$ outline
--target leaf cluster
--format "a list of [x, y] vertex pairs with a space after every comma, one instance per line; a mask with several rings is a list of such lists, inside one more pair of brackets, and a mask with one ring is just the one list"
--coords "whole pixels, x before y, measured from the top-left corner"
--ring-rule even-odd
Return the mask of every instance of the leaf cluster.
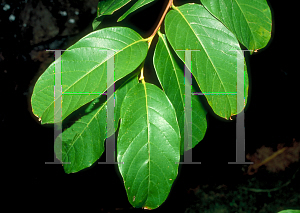
[[[177, 176], [180, 157], [186, 151], [196, 146], [204, 137], [207, 126], [207, 108], [198, 96], [202, 94], [214, 114], [228, 120], [242, 111], [247, 103], [249, 83], [247, 68], [242, 49], [242, 45], [252, 53], [265, 47], [270, 40], [272, 25], [271, 12], [266, 0], [220, 0], [202, 0], [201, 4], [189, 3], [178, 7], [170, 0], [153, 34], [148, 38], [143, 38], [135, 31], [127, 27], [111, 27], [101, 29], [101, 23], [105, 21], [105, 17], [113, 14], [132, 0], [107, 0], [99, 2], [92, 32], [67, 49], [61, 56], [61, 86], [62, 96], [61, 109], [62, 121], [74, 121], [59, 136], [61, 143], [55, 142], [55, 151], [61, 162], [71, 162], [63, 165], [66, 173], [74, 173], [90, 166], [99, 159], [104, 151], [104, 140], [113, 135], [118, 128], [117, 149], [117, 162], [124, 162], [118, 166], [123, 179], [129, 202], [135, 207], [151, 209], [159, 207], [166, 199]], [[42, 124], [54, 123], [55, 105], [59, 99], [54, 95], [55, 69], [54, 61], [36, 83], [31, 100], [33, 113], [40, 119]], [[158, 38], [153, 56], [153, 65], [162, 90], [155, 85], [148, 83], [144, 76], [144, 63], [153, 39], [157, 34]], [[122, 21], [130, 14], [156, 0], [138, 0], [117, 21]], [[108, 96], [108, 90], [113, 87], [115, 92]], [[163, 23], [165, 33], [159, 29]], [[192, 85], [192, 77], [198, 85]], [[113, 100], [113, 115], [110, 107]], [[105, 91], [108, 98], [103, 99]], [[113, 124], [108, 120], [113, 118]], [[243, 98], [241, 103], [239, 97]]]

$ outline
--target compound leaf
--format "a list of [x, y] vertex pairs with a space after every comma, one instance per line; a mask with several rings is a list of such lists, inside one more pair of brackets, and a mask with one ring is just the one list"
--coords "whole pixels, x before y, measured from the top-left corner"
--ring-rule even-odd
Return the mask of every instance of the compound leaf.
[[130, 204], [137, 208], [143, 207], [149, 209], [155, 209], [165, 201], [178, 172], [178, 164], [175, 163], [180, 161], [180, 136], [178, 124], [176, 118], [176, 113], [171, 103], [163, 91], [153, 84], [143, 82], [138, 84], [128, 92], [123, 101], [121, 108], [121, 120], [117, 144], [118, 162], [124, 162], [124, 164], [118, 164], [120, 172], [123, 178], [125, 187]]
[[236, 35], [239, 40], [247, 49], [252, 50], [257, 50], [262, 48], [266, 46], [269, 41], [271, 37], [272, 23], [272, 18], [271, 11], [266, 0], [230, 0], [232, 1], [224, 0], [201, 0], [202, 4], [216, 17], [230, 30]]
[[[112, 27], [92, 32], [84, 37], [72, 46], [61, 56], [61, 60], [62, 102], [62, 120], [74, 111], [80, 107], [98, 97], [101, 93], [105, 92], [110, 85], [107, 85], [107, 61], [114, 56], [114, 60], [115, 82], [129, 74], [139, 66], [146, 57], [148, 49], [148, 44], [146, 39], [144, 39], [132, 29], [124, 27]], [[42, 123], [54, 123], [54, 79], [55, 75], [54, 71], [55, 65], [54, 61], [40, 77], [35, 85], [31, 101], [33, 113], [42, 120]], [[63, 93], [90, 93], [81, 95], [66, 95]], [[111, 52], [111, 54], [107, 54], [107, 50]]]
[[[167, 42], [166, 36], [158, 31], [159, 39], [154, 52], [153, 60], [156, 73], [157, 73], [158, 79], [163, 89], [173, 105], [176, 111], [177, 119], [179, 124], [181, 136], [181, 155], [190, 148], [194, 148], [203, 138], [205, 134], [207, 126], [206, 117], [207, 113], [199, 99], [196, 95], [192, 95], [192, 125], [186, 128], [192, 128], [192, 135], [191, 139], [192, 143], [192, 147], [184, 147], [184, 139], [187, 137], [184, 137], [184, 132], [185, 124], [189, 125], [189, 123], [184, 121], [185, 115], [184, 111], [185, 107], [185, 95], [184, 73], [182, 69], [178, 64], [172, 54]], [[190, 92], [195, 92], [195, 90], [192, 86], [192, 91]]]
[[139, 0], [126, 12], [117, 20], [118, 22], [123, 20], [124, 19], [130, 14], [140, 8], [156, 0]]
[[217, 115], [226, 119], [241, 112], [243, 107], [237, 110], [237, 79], [240, 84], [244, 83], [244, 96], [247, 103], [248, 89], [248, 75], [245, 71], [245, 78], [238, 78], [237, 73], [237, 54], [243, 55], [237, 39], [226, 27], [209, 13], [203, 6], [196, 4], [186, 4], [179, 7], [174, 7], [175, 10], [169, 11], [165, 19], [165, 29], [167, 38], [173, 48], [183, 62], [185, 57], [185, 52], [175, 50], [198, 50], [192, 52], [192, 73], [196, 80], [201, 90], [204, 94], [209, 104]]

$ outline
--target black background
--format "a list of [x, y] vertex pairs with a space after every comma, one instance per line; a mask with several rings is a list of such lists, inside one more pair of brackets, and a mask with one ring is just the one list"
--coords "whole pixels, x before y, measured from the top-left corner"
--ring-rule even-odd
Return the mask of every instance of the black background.
[[[10, 189], [7, 195], [13, 199], [26, 201], [24, 209], [38, 208], [39, 203], [44, 203], [43, 209], [63, 210], [76, 210], [79, 206], [84, 207], [85, 211], [94, 210], [105, 212], [113, 212], [117, 208], [124, 208], [125, 213], [130, 207], [121, 177], [115, 165], [100, 165], [96, 164], [89, 168], [74, 174], [65, 174], [62, 165], [45, 165], [45, 162], [52, 162], [54, 157], [53, 148], [53, 126], [41, 126], [31, 112], [30, 99], [30, 89], [34, 84], [39, 66], [38, 62], [30, 61], [29, 52], [31, 47], [26, 36], [20, 31], [18, 15], [25, 3], [18, 3], [10, 4], [17, 18], [15, 22], [7, 21], [9, 13], [1, 11], [1, 41], [0, 52], [4, 58], [0, 59], [0, 68], [2, 95], [0, 119], [3, 149], [3, 168], [7, 168], [5, 175], [9, 179]], [[278, 143], [291, 143], [293, 139], [300, 140], [299, 127], [299, 78], [297, 30], [297, 13], [293, 13], [293, 6], [283, 4], [279, 1], [267, 1], [272, 10], [273, 20], [272, 38], [268, 46], [249, 57], [248, 69], [250, 77], [250, 95], [245, 113], [246, 149], [245, 153], [252, 153], [263, 145], [276, 148]], [[241, 165], [228, 165], [228, 162], [235, 161], [236, 126], [234, 121], [228, 122], [208, 114], [208, 127], [205, 137], [193, 150], [193, 160], [202, 162], [202, 165], [188, 165], [180, 166], [179, 173], [168, 198], [160, 208], [154, 211], [164, 212], [169, 211], [183, 212], [190, 202], [191, 196], [188, 192], [188, 188], [194, 188], [200, 184], [233, 184], [242, 176]], [[132, 5], [127, 5], [122, 12], [116, 14], [109, 18], [103, 26], [130, 26], [145, 38], [151, 35], [167, 2], [160, 0], [148, 6], [143, 10], [129, 16], [123, 21], [117, 24], [114, 22]], [[146, 61], [146, 82], [158, 83], [153, 74], [151, 54]], [[91, 25], [93, 15], [81, 20], [81, 25]], [[195, 2], [174, 0], [174, 4], [178, 6], [186, 2]], [[105, 161], [105, 154], [99, 160]], [[1, 7], [8, 2], [2, 1]], [[143, 210], [135, 209], [136, 213]], [[152, 43], [156, 43], [157, 37]]]

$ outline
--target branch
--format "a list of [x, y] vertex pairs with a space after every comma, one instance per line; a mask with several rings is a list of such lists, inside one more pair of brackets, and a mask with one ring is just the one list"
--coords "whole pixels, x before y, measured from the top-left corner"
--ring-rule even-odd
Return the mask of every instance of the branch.
[[[149, 50], [152, 41], [155, 35], [160, 28], [161, 25], [164, 19], [166, 14], [171, 6], [172, 6], [173, 2], [173, 0], [169, 0], [167, 7], [166, 7], [164, 12], [157, 26], [152, 34], [148, 39], [147, 37], [148, 43], [148, 48]], [[143, 71], [144, 73], [144, 68], [141, 69], [141, 74], [139, 80], [142, 80], [143, 84], [144, 82], [144, 78]]]
[[[165, 16], [169, 9], [172, 5], [173, 4], [173, 0], [169, 0], [168, 4], [158, 24], [151, 36], [148, 38], [152, 38], [154, 37], [156, 33], [159, 29], [163, 21]], [[152, 42], [152, 39], [151, 40]]]

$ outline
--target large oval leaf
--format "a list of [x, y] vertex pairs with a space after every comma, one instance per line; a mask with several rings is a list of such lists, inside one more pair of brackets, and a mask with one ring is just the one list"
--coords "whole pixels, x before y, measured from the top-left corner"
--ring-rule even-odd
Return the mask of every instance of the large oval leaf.
[[[70, 162], [67, 164], [63, 164], [66, 173], [74, 173], [91, 166], [94, 162], [100, 158], [104, 151], [104, 140], [110, 136], [115, 132], [107, 130], [107, 125], [106, 121], [107, 115], [107, 101], [114, 97], [110, 96], [108, 100], [107, 100], [99, 106], [97, 106], [99, 99], [96, 99], [90, 103], [86, 110], [88, 113], [75, 122], [72, 126], [67, 129], [60, 136], [59, 134], [60, 139], [55, 141], [55, 151], [57, 158], [61, 157], [60, 162]], [[119, 88], [116, 89], [115, 96], [116, 104], [114, 110], [114, 115], [115, 123], [114, 121], [115, 130], [117, 129], [120, 116], [120, 112], [121, 104], [127, 92], [138, 83], [137, 77], [127, 79]]]
[[248, 49], [253, 51], [265, 47], [269, 41], [271, 37], [272, 23], [272, 17], [270, 9], [266, 0], [229, 0], [201, 0], [202, 4], [216, 17], [229, 29], [234, 33], [242, 44]]
[[118, 162], [124, 162], [124, 164], [119, 164], [119, 169], [122, 176], [129, 201], [134, 207], [144, 207], [150, 209], [156, 208], [165, 201], [170, 191], [172, 184], [178, 173], [178, 164], [175, 163], [180, 161], [180, 134], [175, 111], [171, 103], [165, 94], [156, 86], [145, 82], [137, 85], [128, 92], [123, 101], [121, 109], [121, 120], [117, 146]]
[[[244, 83], [244, 92], [247, 103], [248, 81], [248, 76], [245, 71], [245, 78], [237, 78], [237, 50], [241, 56], [242, 54], [237, 38], [226, 27], [209, 13], [203, 6], [196, 4], [186, 4], [168, 12], [165, 21], [165, 29], [167, 38], [174, 50], [199, 50], [192, 53], [192, 72], [201, 90], [204, 94], [214, 112], [221, 117], [228, 119], [233, 115], [241, 112], [241, 110], [237, 112], [237, 80]], [[184, 51], [176, 51], [177, 55], [184, 61]]]
[[[185, 95], [184, 72], [179, 66], [171, 52], [167, 43], [167, 40], [164, 34], [161, 34], [158, 30], [159, 39], [157, 44], [155, 50], [153, 58], [154, 67], [158, 77], [158, 79], [163, 89], [173, 105], [176, 111], [177, 119], [179, 124], [181, 136], [181, 154], [183, 155], [185, 151], [189, 150], [188, 147], [184, 147], [184, 130], [185, 124], [190, 125], [184, 121], [185, 115], [184, 110], [185, 98], [184, 93]], [[207, 113], [199, 99], [200, 98], [192, 94], [192, 125], [186, 128], [192, 128], [192, 139], [191, 137], [192, 147], [189, 148], [194, 148], [203, 138], [205, 134], [207, 126], [206, 115]], [[192, 86], [192, 92], [195, 92], [195, 90]]]
[[[114, 56], [115, 77], [115, 81], [119, 80], [137, 68], [145, 58], [148, 50], [147, 40], [142, 37], [132, 29], [123, 27], [113, 27], [100, 30], [95, 31], [84, 37], [68, 49], [68, 51], [64, 52], [61, 58], [62, 64], [61, 69], [62, 93], [94, 93], [96, 94], [70, 95], [62, 95], [62, 118], [63, 119], [75, 110], [94, 99], [107, 90], [107, 61]], [[35, 85], [31, 100], [33, 113], [42, 120], [42, 123], [54, 123], [54, 73], [55, 63], [54, 61], [40, 77]], [[115, 53], [108, 56], [106, 50], [113, 50]]]

